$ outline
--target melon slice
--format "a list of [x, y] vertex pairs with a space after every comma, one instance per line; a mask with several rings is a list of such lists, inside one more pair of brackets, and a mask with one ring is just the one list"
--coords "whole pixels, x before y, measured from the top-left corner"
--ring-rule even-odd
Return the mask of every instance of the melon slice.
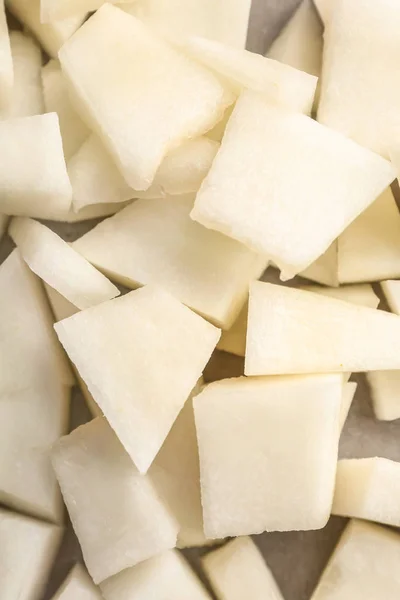
[[157, 495], [149, 478], [140, 474], [104, 418], [100, 417], [80, 427], [59, 441], [53, 450], [52, 461], [75, 532], [81, 545], [85, 562], [94, 581], [98, 583], [122, 570], [175, 546], [178, 526]]
[[377, 419], [387, 421], [395, 420], [400, 418], [400, 370], [394, 370], [392, 371], [374, 371], [366, 374], [367, 381], [369, 385], [374, 412]]
[[63, 47], [59, 55], [63, 70], [70, 84], [75, 101], [87, 123], [102, 139], [128, 184], [134, 189], [145, 190], [150, 186], [165, 155], [184, 141], [202, 134], [212, 127], [222, 116], [224, 110], [234, 99], [215, 76], [174, 49], [134, 17], [107, 3], [95, 13]]
[[0, 213], [0, 242], [1, 240], [1, 239], [6, 232], [7, 230], [9, 218], [8, 216]]
[[4, 599], [33, 600], [41, 600], [53, 562], [61, 540], [62, 532], [61, 528], [20, 515], [16, 513], [12, 513], [0, 508], [0, 584], [1, 594]]
[[208, 385], [194, 400], [195, 419], [199, 449], [204, 529], [205, 535], [210, 539], [275, 531], [322, 529], [327, 522], [332, 505], [337, 459], [342, 391], [342, 377], [338, 374], [293, 377], [261, 378], [256, 379], [242, 378], [225, 380]]
[[169, 599], [180, 600], [210, 600], [210, 596], [180, 553], [175, 550], [169, 550], [132, 568], [127, 569], [102, 583], [100, 587], [105, 600], [165, 600]]
[[57, 592], [52, 598], [52, 600], [103, 600], [99, 589], [96, 587], [84, 568], [80, 564], [76, 564], [72, 569], [64, 582]]
[[393, 526], [400, 527], [400, 509], [398, 499], [400, 492], [400, 463], [383, 458], [377, 457], [361, 459], [345, 459], [338, 462], [334, 500], [331, 512], [336, 515], [359, 518]]
[[72, 190], [68, 177], [63, 152], [62, 143], [57, 115], [53, 113], [43, 115], [0, 121], [0, 210], [7, 214], [46, 218], [51, 211], [66, 210], [70, 207], [72, 199]]
[[14, 218], [10, 226], [10, 235], [19, 249], [21, 255], [33, 272], [52, 287], [58, 291], [68, 300], [78, 308], [82, 310], [111, 299], [119, 295], [119, 290], [103, 275], [91, 265], [66, 242], [50, 229], [38, 222], [28, 218]]
[[203, 556], [202, 561], [202, 566], [219, 600], [242, 600], [247, 597], [253, 600], [284, 600], [271, 572], [257, 547], [250, 537], [244, 536], [229, 542], [222, 547]]
[[400, 579], [398, 568], [400, 553], [400, 537], [397, 533], [386, 528], [356, 520], [352, 520], [347, 526], [323, 574], [311, 600], [375, 600], [380, 597], [389, 600], [398, 600], [400, 593]]
[[181, 301], [219, 326], [227, 328], [233, 323], [246, 299], [250, 282], [260, 276], [267, 265], [267, 261], [243, 245], [216, 232], [205, 229], [189, 218], [194, 199], [193, 195], [164, 199], [138, 200], [111, 219], [104, 221], [73, 244], [73, 248], [93, 264], [116, 281], [130, 287], [149, 284], [160, 285]]
[[175, 420], [205, 367], [220, 336], [220, 331], [208, 323], [161, 289], [148, 286], [119, 298], [86, 310], [56, 324], [55, 328], [62, 343], [96, 401], [112, 426], [140, 472], [146, 472], [156, 456]]
[[299, 275], [304, 278], [326, 286], [335, 287], [339, 285], [338, 274], [338, 244], [336, 239], [321, 256], [302, 272]]
[[58, 485], [50, 463], [50, 448], [67, 430], [68, 426], [70, 389], [59, 383], [51, 384], [45, 383], [19, 392], [12, 392], [0, 395], [0, 502], [12, 508], [52, 522], [61, 522], [63, 517], [63, 506]]
[[309, 292], [261, 282], [254, 282], [250, 289], [250, 294], [245, 371], [246, 375], [264, 375], [319, 372], [360, 372], [376, 370], [400, 369], [400, 318], [396, 315]]
[[357, 388], [357, 382], [346, 382], [343, 386], [342, 400], [340, 418], [340, 430], [342, 431], [350, 410]]
[[14, 80], [13, 65], [9, 34], [5, 11], [4, 0], [0, 0], [0, 108], [8, 107], [12, 99], [12, 91]]
[[310, 119], [304, 115], [287, 112], [278, 107], [267, 104], [257, 95], [245, 91], [237, 102], [218, 153], [198, 193], [192, 214], [193, 219], [210, 228], [215, 229], [244, 243], [256, 251], [269, 257], [282, 271], [281, 278], [288, 279], [305, 269], [320, 256], [346, 227], [377, 198], [394, 178], [394, 168], [388, 161]]
[[102, 6], [106, 1], [112, 4], [128, 2], [132, 0], [40, 0], [40, 17], [41, 23], [51, 23], [55, 21], [65, 20], [72, 17], [78, 17], [85, 13], [88, 13], [96, 10]]

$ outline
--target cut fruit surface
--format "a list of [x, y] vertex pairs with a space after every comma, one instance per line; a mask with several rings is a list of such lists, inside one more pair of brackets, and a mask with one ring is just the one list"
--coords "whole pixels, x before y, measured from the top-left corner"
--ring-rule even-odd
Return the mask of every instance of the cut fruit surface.
[[394, 420], [400, 418], [400, 370], [394, 370], [392, 371], [374, 371], [366, 374], [367, 381], [369, 385], [375, 415], [378, 419], [388, 421]]
[[0, 109], [7, 108], [12, 100], [12, 91], [14, 80], [13, 64], [11, 50], [9, 34], [5, 11], [4, 0], [0, 0]]
[[338, 0], [313, 0], [316, 7], [318, 11], [322, 21], [326, 27], [330, 20], [335, 7]]
[[103, 600], [99, 589], [94, 584], [84, 568], [80, 564], [76, 564], [71, 570], [63, 584], [52, 598], [52, 600]]
[[336, 239], [321, 256], [302, 272], [299, 275], [304, 278], [318, 283], [322, 285], [334, 287], [339, 286], [338, 273], [338, 244]]
[[78, 17], [83, 14], [95, 11], [103, 5], [106, 1], [112, 4], [128, 2], [128, 4], [132, 0], [40, 0], [40, 17], [41, 23], [51, 23], [58, 20], [58, 21], [67, 19], [73, 17]]

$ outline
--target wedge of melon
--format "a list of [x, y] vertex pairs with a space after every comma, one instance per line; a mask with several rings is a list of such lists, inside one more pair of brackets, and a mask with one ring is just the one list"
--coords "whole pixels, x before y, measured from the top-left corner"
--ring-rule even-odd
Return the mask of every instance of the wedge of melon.
[[395, 420], [400, 418], [400, 370], [394, 370], [392, 371], [374, 371], [366, 374], [367, 381], [369, 385], [374, 412], [377, 419], [387, 421]]
[[72, 569], [60, 588], [52, 598], [52, 600], [103, 600], [99, 589], [94, 584], [87, 572], [80, 564], [76, 564]]
[[5, 11], [4, 0], [0, 0], [0, 5], [0, 108], [8, 107], [12, 98], [12, 91], [14, 80], [13, 64], [11, 50], [9, 34]]

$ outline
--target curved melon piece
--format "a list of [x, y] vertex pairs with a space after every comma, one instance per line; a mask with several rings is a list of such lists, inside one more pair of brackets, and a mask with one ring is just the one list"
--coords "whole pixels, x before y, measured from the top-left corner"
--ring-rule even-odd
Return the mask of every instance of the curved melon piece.
[[12, 99], [12, 92], [14, 80], [13, 64], [11, 50], [9, 34], [5, 11], [4, 0], [0, 0], [0, 105], [1, 109], [8, 107]]
[[366, 374], [367, 381], [369, 385], [374, 412], [377, 419], [387, 421], [395, 420], [400, 418], [400, 370], [394, 370], [392, 371], [374, 371]]
[[72, 569], [64, 582], [57, 592], [52, 598], [52, 600], [103, 600], [103, 598], [98, 587], [94, 585], [94, 584], [90, 577], [85, 570], [80, 564], [76, 564]]

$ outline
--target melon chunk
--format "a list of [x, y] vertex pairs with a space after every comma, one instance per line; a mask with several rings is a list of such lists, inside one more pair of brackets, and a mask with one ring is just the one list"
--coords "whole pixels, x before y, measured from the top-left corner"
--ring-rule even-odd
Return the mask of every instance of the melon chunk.
[[376, 370], [400, 369], [400, 318], [395, 315], [302, 290], [298, 290], [262, 282], [254, 282], [250, 288], [250, 294], [245, 371], [246, 375], [264, 375], [319, 372], [360, 372]]
[[171, 599], [178, 600], [210, 600], [210, 596], [180, 553], [175, 550], [170, 550], [122, 572], [102, 583], [100, 587], [105, 600], [167, 600]]
[[386, 528], [356, 520], [352, 520], [347, 526], [323, 574], [311, 600], [374, 600], [381, 598], [388, 600], [398, 600], [400, 592], [400, 578], [398, 568], [400, 556], [400, 535]]
[[112, 426], [140, 472], [146, 472], [159, 450], [180, 411], [208, 361], [220, 335], [219, 330], [188, 309], [162, 289], [148, 286], [119, 298], [86, 310], [56, 324], [55, 328], [62, 343], [96, 401]]
[[400, 509], [398, 499], [400, 492], [400, 463], [383, 458], [377, 457], [361, 459], [346, 459], [338, 461], [334, 500], [331, 513], [338, 515], [379, 522], [385, 524], [400, 527]]
[[400, 418], [400, 370], [394, 370], [392, 371], [374, 371], [366, 374], [367, 381], [369, 385], [374, 412], [377, 419], [387, 421], [395, 420]]
[[219, 600], [242, 600], [247, 597], [253, 600], [284, 600], [271, 572], [257, 547], [250, 537], [238, 537], [220, 548], [205, 555], [202, 559], [202, 566]]
[[181, 301], [219, 326], [226, 328], [233, 323], [247, 296], [250, 282], [262, 275], [267, 264], [266, 260], [239, 243], [216, 232], [205, 229], [189, 218], [194, 199], [193, 195], [164, 199], [138, 200], [111, 219], [104, 221], [73, 244], [74, 249], [113, 279], [130, 287], [149, 284], [160, 285]]
[[96, 12], [62, 48], [59, 55], [63, 70], [70, 84], [75, 100], [88, 124], [102, 139], [128, 184], [134, 189], [145, 190], [150, 186], [165, 155], [185, 140], [202, 134], [212, 127], [222, 116], [224, 110], [234, 99], [215, 76], [174, 49], [134, 17], [107, 3]]
[[85, 13], [97, 10], [99, 8], [107, 1], [111, 4], [130, 2], [132, 0], [40, 0], [40, 17], [41, 23], [51, 23], [58, 20], [58, 21], [67, 19], [73, 17], [78, 17]]
[[338, 274], [338, 244], [336, 239], [321, 256], [302, 272], [299, 275], [304, 278], [318, 283], [327, 286], [335, 287], [339, 285]]
[[2, 598], [6, 599], [31, 600], [41, 600], [53, 562], [61, 540], [62, 532], [61, 528], [14, 513], [9, 512], [0, 508], [0, 587]]
[[118, 296], [120, 292], [110, 281], [74, 250], [61, 238], [47, 227], [34, 220], [25, 218], [14, 218], [10, 226], [10, 235], [19, 249], [21, 255], [33, 272], [52, 287], [58, 291], [68, 300], [78, 308], [82, 310]]
[[72, 569], [64, 582], [57, 592], [52, 598], [52, 600], [103, 600], [99, 589], [96, 587], [84, 568], [80, 564], [76, 564]]
[[240, 94], [243, 90], [248, 89], [261, 94], [265, 100], [297, 112], [311, 113], [318, 78], [282, 63], [242, 49], [237, 49], [206, 38], [193, 37], [186, 42], [185, 49], [191, 56], [225, 80], [236, 94]]
[[124, 569], [175, 546], [178, 526], [157, 495], [148, 476], [140, 475], [105, 419], [100, 417], [80, 427], [59, 441], [52, 452], [52, 461], [73, 526], [81, 545], [85, 562], [96, 584]]
[[12, 98], [12, 91], [14, 79], [13, 66], [9, 34], [8, 29], [5, 11], [4, 0], [0, 0], [0, 108], [8, 107]]
[[353, 382], [346, 382], [343, 386], [342, 400], [340, 418], [340, 430], [342, 431], [350, 410], [357, 388], [357, 383]]
[[66, 210], [70, 207], [72, 199], [72, 190], [68, 177], [63, 152], [62, 143], [57, 115], [53, 113], [48, 114], [9, 120], [0, 122], [0, 210], [7, 214], [46, 218], [51, 211]]
[[[342, 394], [342, 377], [338, 374], [292, 377], [262, 378], [255, 379], [243, 378], [225, 380], [208, 385], [194, 400], [195, 419], [199, 448], [204, 531], [208, 539], [259, 533], [267, 531], [310, 530], [324, 527], [329, 517], [333, 496], [338, 448], [340, 414]], [[305, 427], [299, 427], [300, 422], [306, 423]]]
[[215, 229], [244, 243], [256, 251], [269, 257], [282, 271], [282, 278], [289, 279], [305, 269], [324, 252], [338, 235], [364, 210], [369, 206], [394, 178], [394, 168], [388, 161], [310, 119], [304, 115], [287, 112], [278, 107], [267, 104], [258, 96], [245, 91], [237, 102], [218, 153], [198, 193], [192, 214], [193, 219], [210, 228]]

